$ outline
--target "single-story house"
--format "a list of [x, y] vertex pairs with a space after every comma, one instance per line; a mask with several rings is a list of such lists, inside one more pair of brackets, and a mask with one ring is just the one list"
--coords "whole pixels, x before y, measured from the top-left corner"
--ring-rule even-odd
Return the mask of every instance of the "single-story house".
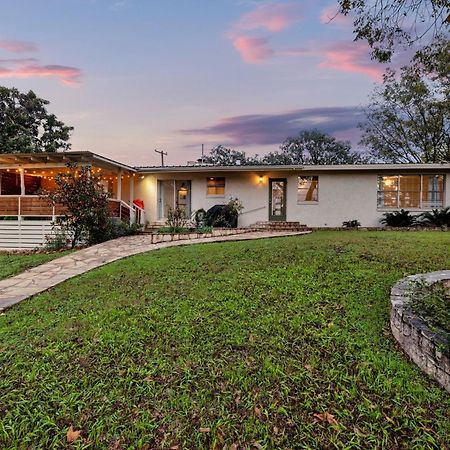
[[[258, 222], [275, 221], [299, 222], [310, 227], [339, 227], [343, 221], [356, 219], [365, 227], [377, 227], [384, 212], [402, 209], [418, 212], [450, 206], [449, 182], [450, 163], [434, 164], [379, 164], [345, 165], [229, 166], [194, 165], [162, 167], [132, 167], [91, 152], [71, 151], [59, 153], [0, 154], [0, 218], [17, 219], [0, 221], [2, 226], [9, 221], [10, 232], [2, 234], [8, 237], [30, 221], [35, 228], [41, 225], [48, 228], [51, 220], [61, 212], [57, 205], [52, 207], [38, 194], [43, 190], [51, 190], [54, 185], [54, 175], [67, 169], [68, 162], [91, 166], [92, 170], [100, 176], [105, 189], [111, 194], [111, 211], [113, 215], [147, 224], [161, 224], [165, 222], [169, 207], [183, 206], [190, 215], [200, 208], [207, 209], [217, 204], [227, 203], [231, 197], [240, 199], [244, 208], [237, 224], [241, 227], [247, 227]], [[144, 211], [132, 203], [134, 199], [144, 200]], [[2, 236], [0, 227], [0, 245], [9, 239]]]

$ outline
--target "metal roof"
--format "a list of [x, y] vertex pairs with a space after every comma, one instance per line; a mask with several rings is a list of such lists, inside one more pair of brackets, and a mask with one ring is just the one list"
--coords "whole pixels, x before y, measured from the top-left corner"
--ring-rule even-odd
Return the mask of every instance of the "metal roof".
[[403, 164], [370, 164], [326, 165], [249, 165], [227, 166], [213, 166], [209, 165], [201, 166], [176, 166], [154, 167], [135, 167], [139, 173], [153, 173], [190, 172], [194, 173], [213, 172], [266, 172], [289, 171], [316, 172], [347, 172], [388, 171], [442, 171], [440, 170], [450, 171], [450, 163], [438, 163], [428, 164], [418, 163], [416, 164], [407, 163]]
[[422, 163], [386, 164], [359, 164], [337, 165], [243, 165], [225, 166], [203, 165], [157, 166], [147, 166], [133, 167], [89, 151], [66, 151], [68, 152], [48, 153], [0, 153], [0, 167], [14, 167], [39, 165], [64, 164], [70, 162], [89, 163], [100, 167], [120, 169], [144, 174], [161, 173], [194, 173], [217, 172], [269, 172], [290, 171], [313, 172], [345, 172], [394, 171], [450, 171], [450, 163], [434, 163], [426, 164]]

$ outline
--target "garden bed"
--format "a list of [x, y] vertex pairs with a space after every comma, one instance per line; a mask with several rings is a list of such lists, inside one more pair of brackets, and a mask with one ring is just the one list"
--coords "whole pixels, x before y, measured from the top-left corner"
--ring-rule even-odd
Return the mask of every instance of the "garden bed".
[[198, 229], [193, 229], [191, 230], [187, 229], [180, 232], [174, 232], [169, 230], [162, 232], [159, 229], [156, 233], [152, 233], [152, 243], [168, 242], [182, 240], [189, 240], [205, 238], [212, 237], [216, 237], [234, 235], [246, 233], [250, 232], [254, 232], [254, 230], [247, 228], [222, 228], [218, 229], [216, 228], [203, 232]]
[[434, 379], [450, 393], [450, 295], [449, 291], [450, 283], [450, 270], [410, 276], [400, 281], [391, 290], [391, 328], [394, 336], [403, 349], [420, 368]]

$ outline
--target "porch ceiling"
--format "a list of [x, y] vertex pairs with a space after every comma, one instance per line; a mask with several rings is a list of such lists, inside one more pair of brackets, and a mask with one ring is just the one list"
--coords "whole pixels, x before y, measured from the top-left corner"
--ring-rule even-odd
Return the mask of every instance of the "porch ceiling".
[[36, 168], [63, 167], [70, 162], [82, 164], [89, 164], [93, 166], [117, 172], [121, 170], [125, 172], [137, 172], [134, 168], [96, 154], [91, 152], [83, 151], [77, 151], [75, 152], [49, 153], [32, 153], [0, 154], [0, 168]]

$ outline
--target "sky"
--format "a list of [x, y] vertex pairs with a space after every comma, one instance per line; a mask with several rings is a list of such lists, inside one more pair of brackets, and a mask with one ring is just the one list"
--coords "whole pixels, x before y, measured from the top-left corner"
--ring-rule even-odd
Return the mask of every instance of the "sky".
[[37, 95], [50, 101], [48, 109], [67, 124], [75, 127], [71, 140], [73, 150], [89, 150], [132, 165], [159, 165], [160, 158], [155, 149], [167, 151], [166, 164], [182, 164], [200, 157], [202, 143], [206, 150], [220, 144], [246, 152], [250, 155], [277, 150], [284, 139], [306, 129], [317, 128], [340, 139], [350, 139], [356, 149], [359, 138], [358, 123], [364, 119], [362, 110], [376, 82], [380, 82], [385, 66], [370, 60], [370, 50], [364, 42], [353, 42], [352, 18], [337, 15], [337, 0], [258, 1], [254, 0], [1, 0], [0, 29], [0, 84], [23, 91], [34, 90]]

